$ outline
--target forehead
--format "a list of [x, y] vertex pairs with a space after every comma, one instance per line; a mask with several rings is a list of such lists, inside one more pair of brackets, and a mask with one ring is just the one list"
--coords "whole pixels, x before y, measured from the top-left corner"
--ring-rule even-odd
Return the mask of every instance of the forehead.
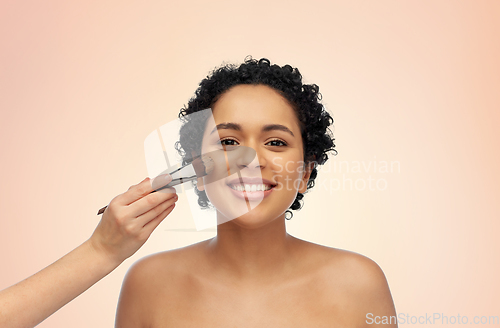
[[300, 131], [298, 119], [294, 109], [288, 101], [273, 88], [263, 85], [237, 85], [225, 92], [215, 103], [212, 107], [214, 119], [216, 124], [226, 122], [237, 122], [251, 129], [255, 127], [267, 124], [282, 124], [287, 126], [293, 131]]

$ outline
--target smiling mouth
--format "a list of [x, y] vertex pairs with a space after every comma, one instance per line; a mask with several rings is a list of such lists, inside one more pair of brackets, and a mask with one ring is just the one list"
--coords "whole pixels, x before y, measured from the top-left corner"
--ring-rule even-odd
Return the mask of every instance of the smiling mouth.
[[267, 191], [275, 187], [275, 185], [267, 184], [229, 184], [228, 186], [232, 189], [237, 191], [244, 192], [260, 192]]

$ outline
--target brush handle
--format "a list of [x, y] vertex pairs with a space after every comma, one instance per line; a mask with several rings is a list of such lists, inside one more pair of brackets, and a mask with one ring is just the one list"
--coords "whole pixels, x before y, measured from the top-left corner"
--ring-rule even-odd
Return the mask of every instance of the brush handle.
[[[194, 176], [188, 177], [183, 177], [174, 179], [169, 183], [166, 185], [162, 187], [152, 191], [151, 193], [163, 190], [164, 189], [168, 188], [187, 182], [191, 181], [196, 179], [197, 177], [195, 174]], [[97, 215], [103, 214], [107, 207], [107, 206], [102, 207], [104, 208], [99, 209]]]

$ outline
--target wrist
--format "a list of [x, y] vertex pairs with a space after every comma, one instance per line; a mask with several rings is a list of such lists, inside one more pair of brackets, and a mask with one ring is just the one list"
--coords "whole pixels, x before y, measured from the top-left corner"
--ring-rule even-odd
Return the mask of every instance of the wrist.
[[112, 252], [108, 250], [102, 245], [97, 242], [92, 238], [91, 238], [84, 242], [84, 243], [90, 250], [94, 255], [98, 257], [105, 267], [109, 267], [112, 270], [122, 263], [125, 259], [118, 256]]

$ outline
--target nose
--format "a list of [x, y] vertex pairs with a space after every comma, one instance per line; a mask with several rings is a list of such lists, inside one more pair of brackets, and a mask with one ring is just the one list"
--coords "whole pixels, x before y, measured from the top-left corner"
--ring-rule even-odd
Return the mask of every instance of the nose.
[[242, 161], [240, 168], [241, 169], [246, 168], [251, 170], [255, 169], [259, 169], [260, 170], [267, 166], [267, 161], [264, 152], [258, 147], [254, 147], [246, 146], [252, 149], [254, 154], [251, 159], [247, 158], [247, 161]]

